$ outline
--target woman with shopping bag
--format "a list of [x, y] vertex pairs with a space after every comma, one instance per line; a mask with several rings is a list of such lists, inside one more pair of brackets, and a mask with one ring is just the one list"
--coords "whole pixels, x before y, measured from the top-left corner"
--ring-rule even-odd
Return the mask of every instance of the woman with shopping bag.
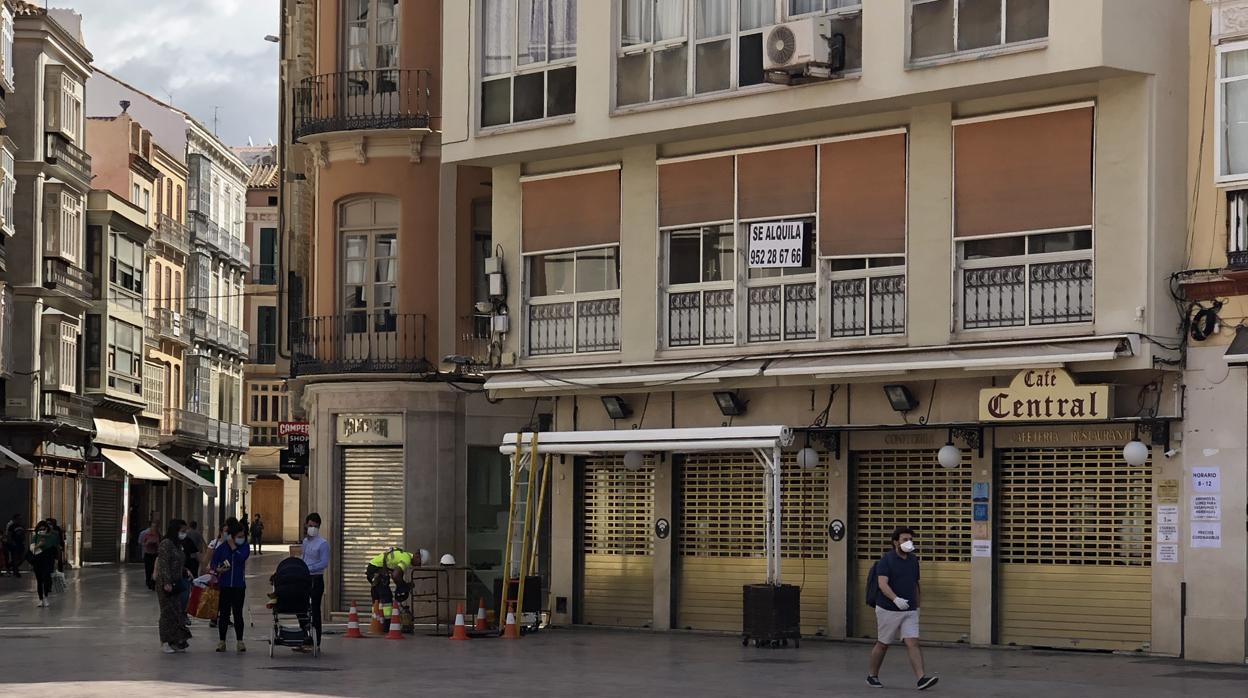
[[53, 590], [52, 577], [57, 558], [57, 551], [60, 544], [59, 539], [53, 531], [47, 521], [40, 521], [36, 526], [35, 532], [30, 545], [30, 559], [35, 572], [37, 583], [37, 591], [39, 599], [38, 607], [46, 607], [50, 605], [49, 598]]
[[185, 560], [182, 542], [187, 534], [187, 523], [179, 518], [169, 521], [164, 538], [160, 542], [153, 574], [160, 611], [158, 626], [162, 652], [167, 653], [183, 652], [188, 648], [191, 635], [185, 624], [185, 612], [181, 603], [183, 585], [186, 581]]

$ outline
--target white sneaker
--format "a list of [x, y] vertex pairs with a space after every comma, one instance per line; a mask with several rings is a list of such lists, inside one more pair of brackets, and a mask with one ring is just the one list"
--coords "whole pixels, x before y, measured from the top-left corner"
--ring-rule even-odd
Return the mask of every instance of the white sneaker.
[[161, 647], [161, 651], [166, 654], [169, 654], [177, 652], [177, 650], [167, 643], [162, 643]]

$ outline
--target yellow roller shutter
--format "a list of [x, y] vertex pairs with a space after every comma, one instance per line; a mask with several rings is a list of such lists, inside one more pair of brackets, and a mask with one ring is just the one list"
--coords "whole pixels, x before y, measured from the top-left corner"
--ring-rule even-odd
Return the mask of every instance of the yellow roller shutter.
[[[749, 454], [694, 454], [686, 457], [681, 476], [681, 526], [677, 528], [679, 540], [677, 628], [741, 632], [743, 585], [762, 582], [766, 579], [765, 532], [767, 511], [762, 466]], [[801, 627], [804, 635], [822, 634], [827, 627], [827, 564], [828, 476], [826, 465], [809, 471], [797, 467], [793, 453], [784, 457], [781, 508], [782, 534], [782, 583], [801, 586]]]
[[875, 612], [864, 604], [866, 579], [870, 566], [891, 548], [891, 533], [896, 526], [904, 525], [913, 528], [921, 567], [921, 634], [924, 639], [952, 642], [968, 641], [970, 631], [970, 539], [972, 470], [968, 453], [964, 452], [962, 467], [950, 470], [939, 467], [936, 450], [869, 450], [854, 453], [856, 512], [854, 536], [856, 571], [851, 597], [854, 637], [874, 638], [876, 634]]
[[998, 636], [1001, 644], [1104, 650], [1147, 650], [1151, 641], [1152, 463], [1132, 467], [1124, 461], [1118, 447], [1003, 450], [1000, 454], [998, 546]]
[[586, 459], [582, 483], [583, 521], [583, 622], [588, 624], [627, 627], [649, 627], [653, 620], [653, 539], [651, 529], [654, 516], [654, 467], [650, 462], [637, 472], [624, 469], [621, 456]]

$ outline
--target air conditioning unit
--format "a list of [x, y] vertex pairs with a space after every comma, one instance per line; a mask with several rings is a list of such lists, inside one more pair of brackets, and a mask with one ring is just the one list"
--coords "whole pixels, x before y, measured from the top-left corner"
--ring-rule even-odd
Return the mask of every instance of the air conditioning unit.
[[845, 58], [845, 38], [843, 34], [832, 32], [832, 20], [827, 17], [812, 17], [773, 26], [765, 32], [763, 51], [763, 68], [767, 81], [782, 84], [794, 84], [807, 79], [828, 79], [844, 70]]

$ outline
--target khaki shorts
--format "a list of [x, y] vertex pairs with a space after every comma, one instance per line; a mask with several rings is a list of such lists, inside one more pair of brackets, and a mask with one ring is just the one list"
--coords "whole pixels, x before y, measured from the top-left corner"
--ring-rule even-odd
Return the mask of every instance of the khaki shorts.
[[919, 638], [919, 610], [900, 612], [876, 607], [877, 625], [877, 636], [878, 642], [888, 645], [895, 644], [904, 639]]

